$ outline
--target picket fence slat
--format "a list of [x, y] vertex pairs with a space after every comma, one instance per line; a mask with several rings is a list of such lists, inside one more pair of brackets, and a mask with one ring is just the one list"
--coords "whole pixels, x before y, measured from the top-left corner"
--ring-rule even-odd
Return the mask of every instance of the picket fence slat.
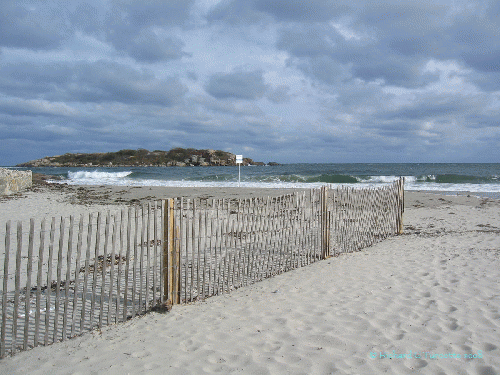
[[45, 228], [46, 219], [43, 219], [41, 223], [40, 230], [40, 237], [39, 256], [37, 274], [37, 287], [36, 296], [35, 321], [34, 346], [38, 346], [39, 332], [40, 328], [41, 308], [41, 293], [42, 279], [43, 275], [42, 270], [44, 254]]
[[8, 276], [9, 265], [10, 249], [10, 230], [11, 222], [7, 220], [6, 227], [5, 244], [4, 267], [3, 281], [2, 298], [2, 322], [0, 342], [0, 356], [1, 358], [5, 357], [6, 353], [6, 347], [5, 349], [6, 341], [6, 337], [7, 309], [7, 298]]
[[79, 224], [77, 244], [77, 252], [75, 262], [75, 281], [74, 286], [73, 305], [72, 314], [71, 333], [71, 337], [75, 336], [77, 315], [78, 295], [79, 282], [80, 278], [79, 276], [80, 270], [80, 262], [81, 256], [83, 235], [84, 221], [84, 216], [85, 215], [81, 214]]
[[27, 350], [28, 348], [29, 321], [30, 319], [31, 285], [32, 263], [34, 243], [34, 225], [35, 227], [34, 219], [30, 219], [29, 241], [28, 250], [27, 276], [26, 286], [25, 301], [25, 314], [24, 331], [23, 350]]
[[70, 216], [69, 231], [67, 246], [67, 252], [66, 256], [67, 258], [66, 271], [66, 275], [64, 288], [65, 292], [64, 307], [63, 317], [62, 340], [65, 340], [67, 336], [67, 324], [69, 301], [70, 300], [69, 295], [69, 289], [71, 273], [71, 264], [73, 243], [74, 217], [73, 215]]

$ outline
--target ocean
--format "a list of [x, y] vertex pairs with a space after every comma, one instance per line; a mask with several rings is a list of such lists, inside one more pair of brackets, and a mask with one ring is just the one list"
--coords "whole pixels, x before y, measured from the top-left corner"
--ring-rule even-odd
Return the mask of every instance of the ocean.
[[417, 191], [436, 191], [452, 193], [462, 192], [481, 193], [475, 195], [500, 197], [500, 164], [436, 163], [385, 163], [381, 164], [369, 163], [347, 164], [285, 164], [277, 166], [240, 166], [240, 183], [238, 167], [108, 167], [71, 168], [67, 167], [31, 168], [32, 172], [63, 177], [63, 179], [53, 181], [79, 185], [115, 185], [138, 186], [206, 187], [235, 187], [292, 188], [312, 188], [326, 184], [351, 186], [356, 187], [376, 186], [393, 181], [401, 176], [405, 177], [405, 189]]

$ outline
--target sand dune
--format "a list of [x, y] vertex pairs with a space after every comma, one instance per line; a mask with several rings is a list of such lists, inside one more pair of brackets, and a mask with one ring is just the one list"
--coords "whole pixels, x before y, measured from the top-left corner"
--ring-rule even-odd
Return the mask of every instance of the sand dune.
[[[391, 238], [357, 253], [343, 255], [299, 269], [233, 292], [189, 305], [176, 306], [167, 314], [154, 313], [61, 343], [34, 349], [0, 361], [0, 374], [63, 374], [117, 373], [200, 374], [204, 373], [285, 374], [471, 374], [489, 375], [500, 373], [500, 222], [500, 202], [473, 198], [407, 193], [405, 218], [405, 234]], [[0, 203], [2, 221], [6, 216], [4, 208], [21, 210], [30, 199], [18, 199]]]

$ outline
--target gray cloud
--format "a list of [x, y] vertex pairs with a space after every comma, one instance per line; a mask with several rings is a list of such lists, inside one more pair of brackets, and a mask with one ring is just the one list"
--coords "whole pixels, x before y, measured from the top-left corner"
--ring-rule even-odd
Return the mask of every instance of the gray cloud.
[[263, 12], [273, 15], [277, 20], [292, 21], [318, 22], [327, 21], [343, 13], [349, 9], [340, 2], [329, 0], [312, 0], [308, 1], [296, 0], [278, 0], [274, 1], [258, 0], [254, 0], [255, 4], [255, 8]]
[[56, 48], [70, 33], [69, 28], [65, 21], [64, 14], [61, 10], [59, 2], [36, 3], [30, 4], [13, 0], [3, 0], [0, 9], [0, 45], [8, 47], [15, 47], [37, 49], [49, 49]]
[[290, 88], [290, 87], [285, 85], [281, 85], [272, 90], [270, 90], [267, 96], [268, 99], [274, 103], [278, 103], [289, 102], [291, 99], [289, 94]]
[[13, 96], [18, 96], [24, 98], [42, 98], [55, 87], [65, 86], [72, 74], [71, 64], [67, 63], [44, 63], [37, 61], [23, 62], [5, 63], [0, 65], [0, 92], [6, 95]]
[[466, 115], [465, 118], [468, 127], [477, 128], [500, 128], [500, 119], [499, 121], [500, 109], [497, 113], [488, 115], [479, 113], [471, 113]]
[[195, 0], [170, 0], [168, 1], [158, 0], [138, 1], [130, 0], [110, 0], [112, 10], [110, 16], [111, 24], [120, 24], [125, 28], [130, 29], [148, 27], [152, 25], [175, 26], [182, 25], [188, 20], [191, 9]]
[[500, 73], [500, 47], [480, 54], [476, 53], [470, 51], [462, 53], [462, 57], [465, 62], [470, 66], [480, 71], [488, 73], [495, 72]]
[[149, 30], [143, 30], [127, 44], [125, 48], [133, 58], [139, 61], [150, 62], [155, 62], [165, 60], [170, 60], [179, 59], [184, 56], [189, 56], [182, 51], [184, 44], [180, 39], [174, 37], [160, 36]]
[[487, 72], [480, 72], [479, 74], [475, 73], [471, 74], [471, 81], [476, 85], [482, 90], [489, 92], [496, 91], [500, 90], [500, 72], [496, 73], [496, 72], [491, 73]]
[[176, 78], [158, 79], [152, 74], [134, 69], [120, 64], [103, 61], [99, 61], [93, 64], [86, 64], [82, 65], [77, 68], [78, 80], [77, 85], [71, 85], [68, 89], [69, 95], [77, 100], [84, 101], [97, 102], [116, 101], [126, 103], [145, 103], [171, 105], [175, 103], [185, 94], [187, 90], [181, 82]]
[[25, 100], [17, 98], [11, 98], [9, 99], [0, 99], [0, 113], [16, 116], [64, 116], [62, 117], [73, 116], [79, 112], [65, 103], [54, 103], [42, 100]]
[[[371, 81], [382, 78], [386, 83], [410, 87], [419, 86], [428, 82], [430, 76], [423, 76], [417, 69], [422, 63], [422, 58], [411, 58], [399, 53], [392, 53], [387, 45], [377, 43], [371, 40], [345, 40], [334, 28], [325, 26], [319, 27], [304, 27], [300, 28], [286, 29], [282, 30], [276, 46], [288, 52], [293, 56], [301, 58], [297, 66], [307, 74], [329, 84], [334, 84], [338, 81], [337, 76], [345, 79], [348, 74], [346, 66], [349, 66], [353, 77], [358, 77], [366, 81]], [[403, 41], [399, 47], [410, 48]]]
[[328, 0], [311, 0], [307, 1], [295, 0], [277, 0], [273, 1], [261, 0], [222, 0], [210, 13], [208, 17], [209, 21], [220, 21], [227, 22], [231, 24], [252, 23], [259, 23], [271, 17], [278, 21], [317, 22], [327, 21], [347, 11], [349, 7], [339, 2]]
[[333, 54], [336, 48], [337, 43], [342, 42], [342, 38], [336, 30], [326, 25], [316, 25], [311, 27], [307, 26], [297, 27], [298, 26], [283, 28], [280, 33], [279, 38], [276, 44], [278, 48], [286, 51], [296, 57], [311, 57], [329, 55]]
[[301, 62], [297, 64], [298, 68], [302, 70], [306, 75], [314, 78], [324, 83], [331, 85], [339, 84], [342, 81], [350, 78], [351, 76], [350, 70], [347, 66], [342, 64], [327, 56], [316, 56], [314, 57], [300, 60]]
[[429, 103], [425, 103], [408, 108], [404, 108], [391, 112], [380, 113], [376, 116], [379, 118], [388, 119], [401, 119], [405, 120], [428, 119], [437, 118], [444, 115], [451, 115], [455, 114], [460, 111], [460, 106], [456, 103], [445, 103], [439, 104]]
[[187, 91], [186, 87], [176, 78], [157, 79], [153, 73], [144, 70], [140, 70], [115, 62], [101, 60], [94, 63], [85, 62], [48, 64], [39, 63], [18, 65], [6, 65], [0, 68], [0, 72], [3, 79], [0, 79], [0, 92], [9, 95], [18, 95], [27, 98], [36, 97], [56, 101], [104, 102], [113, 101], [128, 103], [144, 103], [168, 105], [174, 105]]
[[[185, 55], [182, 51], [184, 44], [180, 39], [171, 35], [164, 35], [171, 27], [182, 26], [186, 23], [195, 0], [170, 0], [166, 2], [159, 0], [141, 2], [126, 0], [116, 0], [111, 2], [111, 9], [106, 18], [106, 30], [107, 38], [118, 50], [126, 51], [133, 57], [139, 61], [154, 62], [163, 60], [178, 59]], [[155, 27], [157, 32], [153, 31]]]
[[261, 98], [265, 93], [267, 88], [264, 82], [262, 71], [255, 71], [253, 72], [237, 72], [225, 74], [218, 73], [211, 76], [209, 81], [206, 87], [206, 91], [215, 98], [222, 99], [232, 98], [250, 100]]
[[265, 14], [255, 9], [253, 1], [223, 0], [211, 10], [207, 16], [207, 20], [212, 23], [217, 22], [227, 23], [231, 25], [245, 25], [263, 22], [266, 19]]
[[107, 9], [106, 8], [106, 1], [92, 4], [87, 2], [75, 4], [75, 8], [71, 10], [71, 22], [75, 29], [99, 37], [105, 28], [105, 21]]

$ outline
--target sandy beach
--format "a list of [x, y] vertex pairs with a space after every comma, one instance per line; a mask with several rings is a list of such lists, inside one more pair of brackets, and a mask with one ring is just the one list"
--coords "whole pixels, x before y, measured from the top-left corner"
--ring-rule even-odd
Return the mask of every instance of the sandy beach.
[[[150, 313], [122, 324], [107, 327], [64, 342], [23, 352], [0, 361], [0, 374], [134, 374], [141, 373], [164, 374], [240, 373], [247, 374], [500, 374], [500, 290], [498, 286], [500, 275], [500, 201], [464, 196], [448, 196], [415, 192], [405, 192], [404, 234], [389, 239], [356, 253], [342, 255], [292, 271], [230, 293], [187, 305], [176, 306], [168, 313]], [[278, 189], [188, 188], [38, 185], [30, 191], [13, 196], [0, 198], [0, 223], [3, 231], [7, 220], [27, 222], [31, 217], [39, 218], [115, 209], [141, 201], [171, 197], [231, 197], [276, 196], [290, 191]]]

